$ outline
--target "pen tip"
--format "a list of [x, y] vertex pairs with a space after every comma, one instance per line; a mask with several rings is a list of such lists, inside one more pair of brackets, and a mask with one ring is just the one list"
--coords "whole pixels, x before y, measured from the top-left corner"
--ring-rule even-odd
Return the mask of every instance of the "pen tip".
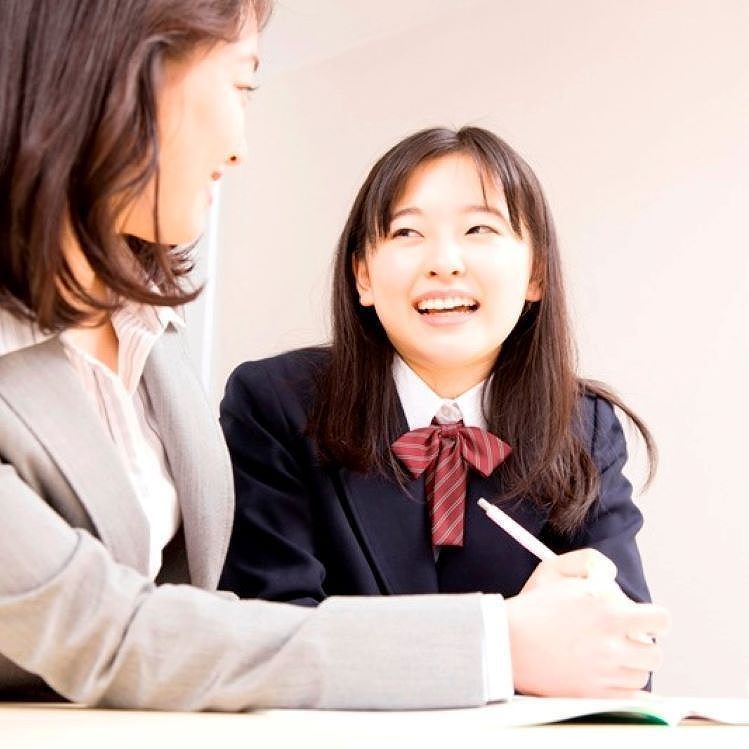
[[490, 508], [490, 504], [483, 498], [479, 498], [481, 499], [478, 499], [477, 503], [482, 509], [486, 510]]

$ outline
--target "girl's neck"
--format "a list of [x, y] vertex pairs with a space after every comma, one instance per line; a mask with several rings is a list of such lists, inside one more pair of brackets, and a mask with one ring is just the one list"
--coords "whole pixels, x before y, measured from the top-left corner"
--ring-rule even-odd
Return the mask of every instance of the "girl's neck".
[[449, 368], [445, 367], [438, 367], [432, 364], [418, 362], [402, 357], [405, 362], [429, 387], [435, 393], [441, 398], [450, 399], [455, 399], [485, 380], [490, 374], [492, 362], [478, 362]]

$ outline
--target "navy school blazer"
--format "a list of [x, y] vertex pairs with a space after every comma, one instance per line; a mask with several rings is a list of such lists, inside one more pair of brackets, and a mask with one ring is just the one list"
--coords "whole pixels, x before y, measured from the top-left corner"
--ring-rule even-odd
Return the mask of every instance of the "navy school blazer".
[[[332, 595], [371, 595], [474, 592], [499, 593], [506, 597], [517, 595], [539, 561], [488, 519], [476, 503], [481, 495], [492, 501], [500, 497], [501, 465], [488, 479], [469, 471], [464, 547], [442, 549], [435, 563], [423, 477], [406, 484], [407, 493], [393, 480], [380, 475], [358, 473], [343, 467], [321, 466], [313, 441], [304, 433], [315, 390], [315, 375], [326, 364], [327, 352], [320, 348], [299, 350], [239, 366], [230, 377], [221, 406], [221, 421], [233, 464], [236, 495], [235, 519], [228, 554], [219, 587], [237, 592], [238, 596], [313, 605]], [[499, 506], [557, 553], [585, 547], [597, 548], [618, 566], [618, 584], [632, 600], [650, 601], [635, 537], [642, 524], [642, 515], [631, 499], [631, 486], [622, 473], [627, 453], [622, 429], [610, 403], [600, 398], [584, 396], [584, 426], [593, 459], [601, 472], [600, 495], [581, 529], [572, 537], [562, 537], [547, 524], [547, 510], [530, 501], [513, 501]], [[401, 432], [409, 431], [404, 414]]]

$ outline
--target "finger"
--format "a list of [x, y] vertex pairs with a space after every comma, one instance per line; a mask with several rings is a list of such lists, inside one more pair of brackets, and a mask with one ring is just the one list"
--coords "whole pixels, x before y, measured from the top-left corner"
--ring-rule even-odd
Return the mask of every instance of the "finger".
[[586, 578], [610, 582], [616, 578], [617, 570], [613, 562], [595, 549], [587, 548], [564, 553], [552, 561], [552, 566], [561, 576]]
[[636, 698], [648, 693], [642, 691], [640, 687], [632, 687], [622, 686], [619, 679], [613, 676], [607, 677], [602, 676], [597, 679], [592, 679], [589, 683], [582, 685], [578, 685], [571, 691], [569, 695], [558, 695], [561, 696], [574, 696], [586, 698], [607, 698], [630, 699]]
[[650, 672], [646, 670], [630, 668], [620, 668], [612, 675], [608, 681], [608, 688], [612, 689], [625, 690], [631, 692], [641, 692], [647, 684], [650, 677]]
[[586, 549], [587, 553], [586, 558], [587, 573], [586, 577], [591, 580], [605, 583], [614, 582], [616, 578], [618, 570], [613, 561], [597, 550], [593, 549]]
[[622, 644], [618, 659], [622, 668], [651, 672], [656, 671], [661, 668], [664, 658], [662, 648], [657, 644], [653, 642], [647, 644], [631, 641], [633, 640], [624, 640]]
[[596, 694], [591, 696], [608, 698], [613, 699], [620, 699], [627, 700], [640, 698], [643, 699], [645, 694], [649, 700], [650, 693], [644, 692], [639, 688], [626, 688], [614, 686], [603, 686]]
[[654, 636], [650, 634], [642, 633], [628, 632], [627, 637], [633, 641], [646, 644], [653, 643], [655, 640]]
[[639, 603], [632, 606], [627, 616], [628, 621], [625, 630], [632, 639], [644, 634], [654, 636], [664, 635], [670, 628], [671, 618], [668, 610], [661, 606], [650, 604]]
[[615, 581], [604, 579], [585, 579], [584, 582], [588, 594], [593, 596], [606, 598], [613, 601], [629, 601], [629, 600]]

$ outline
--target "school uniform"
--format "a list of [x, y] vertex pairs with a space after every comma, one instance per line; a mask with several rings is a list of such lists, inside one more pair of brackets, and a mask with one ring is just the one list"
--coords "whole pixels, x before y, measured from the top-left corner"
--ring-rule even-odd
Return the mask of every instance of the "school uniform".
[[[463, 546], [433, 548], [423, 475], [400, 486], [395, 479], [322, 464], [306, 428], [318, 377], [328, 358], [326, 349], [304, 349], [239, 366], [230, 378], [221, 407], [221, 421], [232, 458], [236, 492], [235, 521], [221, 584], [241, 595], [314, 606], [332, 595], [389, 595], [411, 593], [452, 593], [477, 591], [512, 596], [519, 592], [539, 561], [491, 522], [476, 504], [480, 496], [494, 502], [502, 496], [502, 465], [486, 478], [471, 470], [468, 479]], [[581, 528], [570, 538], [553, 531], [548, 521], [548, 509], [527, 499], [499, 504], [514, 519], [559, 554], [586, 546], [598, 549], [617, 565], [619, 586], [635, 601], [650, 601], [635, 538], [643, 519], [631, 496], [631, 485], [621, 472], [628, 456], [623, 431], [610, 403], [601, 398], [583, 396], [583, 436], [600, 474], [600, 494]], [[443, 401], [397, 358], [393, 370], [401, 407], [401, 433], [428, 425]], [[465, 425], [485, 427], [481, 405], [481, 386], [456, 399]]]

